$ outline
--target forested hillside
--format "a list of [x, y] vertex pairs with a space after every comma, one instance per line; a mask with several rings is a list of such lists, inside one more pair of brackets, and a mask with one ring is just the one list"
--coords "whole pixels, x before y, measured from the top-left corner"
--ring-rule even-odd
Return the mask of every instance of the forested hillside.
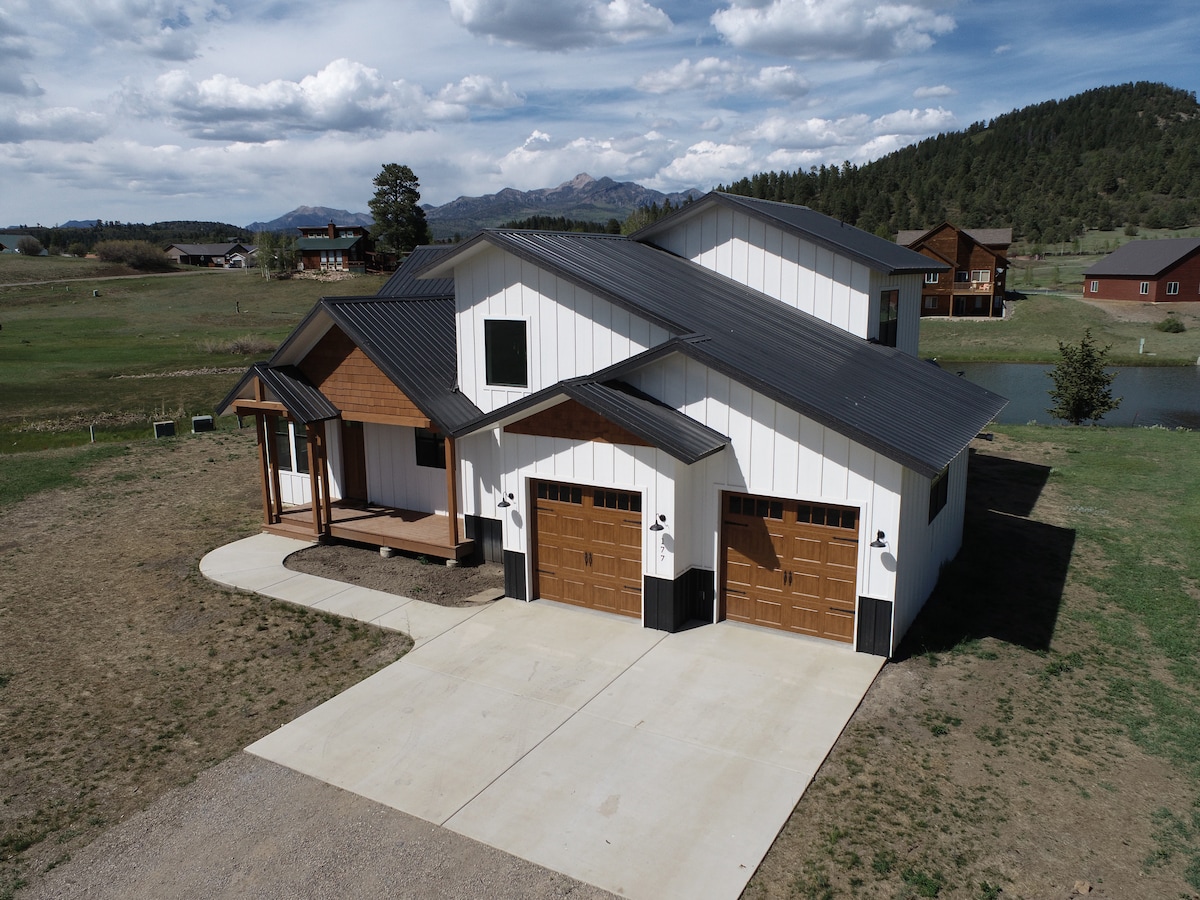
[[720, 188], [733, 193], [806, 205], [882, 236], [892, 237], [900, 230], [930, 228], [948, 220], [965, 227], [1012, 227], [1016, 238], [1034, 244], [1067, 241], [1088, 229], [1107, 229], [1124, 225], [1176, 228], [1200, 222], [1200, 112], [1195, 93], [1146, 82], [1092, 90], [1061, 101], [1049, 101], [972, 125], [966, 131], [939, 135], [862, 166], [822, 167], [807, 171], [761, 173]]
[[20, 226], [15, 230], [32, 235], [53, 255], [67, 252], [79, 255], [91, 251], [97, 243], [105, 241], [146, 241], [164, 248], [173, 243], [219, 243], [229, 241], [254, 242], [254, 233], [227, 223], [196, 221], [172, 221], [149, 224], [96, 220], [93, 225], [76, 227], [64, 227]]

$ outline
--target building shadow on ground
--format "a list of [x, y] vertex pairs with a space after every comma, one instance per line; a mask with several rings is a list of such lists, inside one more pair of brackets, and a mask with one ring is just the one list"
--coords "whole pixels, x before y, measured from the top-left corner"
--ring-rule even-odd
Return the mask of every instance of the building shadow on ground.
[[1050, 649], [1075, 540], [1075, 531], [1042, 523], [1029, 518], [1050, 474], [1051, 468], [971, 450], [970, 455], [963, 544], [958, 556], [943, 569], [936, 588], [899, 647], [895, 659], [902, 659], [928, 652], [942, 652], [966, 642], [989, 637], [1034, 650]]

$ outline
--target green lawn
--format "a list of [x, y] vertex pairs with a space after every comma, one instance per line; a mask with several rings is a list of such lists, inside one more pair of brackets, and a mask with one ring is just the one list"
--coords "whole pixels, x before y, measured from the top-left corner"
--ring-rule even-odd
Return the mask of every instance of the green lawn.
[[131, 269], [122, 265], [91, 259], [55, 256], [29, 257], [11, 253], [0, 253], [0, 285], [7, 285], [68, 279], [120, 276], [133, 273]]
[[[983, 320], [927, 318], [921, 320], [920, 353], [923, 358], [936, 358], [942, 361], [997, 361], [1054, 363], [1058, 357], [1058, 342], [1076, 343], [1089, 327], [1100, 346], [1111, 345], [1110, 360], [1113, 364], [1140, 365], [1192, 365], [1200, 355], [1200, 304], [1192, 304], [1197, 309], [1177, 314], [1188, 330], [1175, 334], [1159, 331], [1152, 322], [1122, 322], [1099, 308], [1067, 296], [1036, 294], [1015, 302], [1012, 314], [1003, 320]], [[1146, 355], [1138, 355], [1139, 343], [1144, 338]]]
[[308, 280], [265, 281], [252, 271], [207, 272], [0, 288], [0, 452], [36, 449], [63, 443], [62, 429], [74, 425], [72, 443], [87, 433], [87, 425], [124, 426], [166, 416], [186, 423], [191, 415], [212, 414], [214, 404], [234, 385], [238, 371], [254, 360], [266, 358], [322, 295], [374, 295], [385, 279], [370, 275], [332, 284]]

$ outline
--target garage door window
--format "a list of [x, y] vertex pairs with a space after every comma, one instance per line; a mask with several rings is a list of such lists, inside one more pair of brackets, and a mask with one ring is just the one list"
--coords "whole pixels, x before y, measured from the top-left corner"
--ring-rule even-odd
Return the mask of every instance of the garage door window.
[[575, 485], [548, 482], [539, 482], [537, 488], [537, 495], [539, 499], [570, 503], [578, 505], [583, 504], [582, 487]]

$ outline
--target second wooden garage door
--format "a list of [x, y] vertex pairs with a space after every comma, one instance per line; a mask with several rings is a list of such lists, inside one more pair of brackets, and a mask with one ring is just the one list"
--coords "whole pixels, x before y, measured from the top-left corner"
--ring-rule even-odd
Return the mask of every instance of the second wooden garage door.
[[640, 618], [642, 614], [642, 538], [641, 493], [615, 491], [556, 482], [538, 481], [533, 486], [536, 523], [533, 596]]
[[724, 494], [722, 523], [723, 601], [726, 618], [846, 642], [854, 639], [858, 534], [858, 509], [738, 494]]

